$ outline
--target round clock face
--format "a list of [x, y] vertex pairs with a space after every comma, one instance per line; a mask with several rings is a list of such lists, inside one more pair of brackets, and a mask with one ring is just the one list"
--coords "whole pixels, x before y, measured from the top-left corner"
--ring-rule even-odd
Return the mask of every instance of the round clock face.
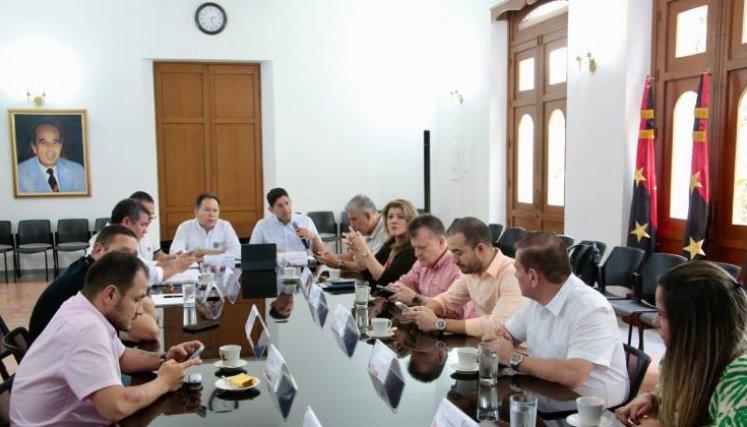
[[200, 5], [195, 14], [195, 21], [199, 29], [205, 33], [213, 35], [221, 32], [225, 28], [227, 21], [227, 16], [222, 7], [214, 3], [205, 3]]

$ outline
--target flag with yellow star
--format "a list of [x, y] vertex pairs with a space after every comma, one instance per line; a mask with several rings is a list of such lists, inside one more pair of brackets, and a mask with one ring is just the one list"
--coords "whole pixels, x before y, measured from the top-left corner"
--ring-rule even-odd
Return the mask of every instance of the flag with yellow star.
[[655, 250], [657, 225], [657, 195], [655, 165], [655, 141], [654, 128], [655, 122], [653, 92], [651, 77], [647, 75], [642, 100], [635, 171], [633, 187], [633, 196], [631, 205], [627, 246], [644, 249], [648, 255]]
[[693, 143], [689, 191], [690, 191], [688, 215], [685, 230], [683, 252], [691, 260], [707, 256], [704, 248], [708, 223], [709, 179], [707, 133], [709, 98], [709, 73], [702, 73], [699, 80], [697, 100], [694, 112]]

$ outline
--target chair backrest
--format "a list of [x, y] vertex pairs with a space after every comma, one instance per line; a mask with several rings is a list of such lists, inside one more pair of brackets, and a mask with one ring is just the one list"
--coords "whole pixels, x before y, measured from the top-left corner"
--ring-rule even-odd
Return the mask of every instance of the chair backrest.
[[95, 220], [94, 227], [94, 234], [99, 232], [112, 220], [108, 217], [104, 217], [106, 218], [101, 217], [103, 218], [98, 218]]
[[7, 350], [9, 350], [15, 357], [18, 363], [20, 363], [29, 347], [29, 338], [27, 329], [24, 327], [18, 327], [11, 331], [3, 338], [3, 342]]
[[633, 274], [638, 271], [643, 261], [645, 254], [645, 250], [630, 247], [616, 246], [613, 249], [601, 269], [600, 286], [603, 288], [610, 285], [627, 287], [633, 290], [634, 286], [634, 281]]
[[735, 280], [739, 280], [739, 276], [741, 272], [741, 267], [737, 265], [729, 263], [724, 262], [720, 262], [714, 261], [714, 264], [716, 264], [721, 267], [729, 273], [734, 279]]
[[6, 220], [2, 220], [4, 221], [0, 221], [0, 245], [5, 245], [14, 246], [13, 238], [11, 230], [11, 222]]
[[16, 236], [16, 240], [18, 245], [30, 243], [45, 243], [52, 244], [51, 224], [49, 220], [21, 220], [18, 225], [18, 230]]
[[340, 236], [342, 236], [342, 233], [346, 233], [349, 231], [350, 223], [349, 217], [346, 211], [342, 211], [341, 215], [340, 228], [339, 227]]
[[90, 235], [88, 224], [88, 220], [83, 218], [84, 219], [62, 219], [58, 220], [57, 228], [56, 241], [57, 244], [71, 242], [88, 242]]
[[565, 235], [558, 235], [558, 236], [564, 243], [566, 247], [566, 248], [570, 248], [574, 245], [575, 241], [575, 238]]
[[639, 391], [649, 366], [651, 362], [651, 358], [644, 352], [636, 348], [623, 343], [630, 386], [628, 397], [624, 403], [626, 404], [636, 397]]
[[599, 254], [600, 258], [604, 257], [605, 252], [606, 254], [606, 250], [607, 246], [606, 243], [599, 241], [586, 240], [582, 240], [577, 243], [580, 244], [589, 244], [594, 243], [599, 251]]
[[656, 287], [661, 276], [672, 268], [688, 261], [685, 257], [678, 255], [666, 253], [654, 252], [649, 257], [641, 269], [640, 274], [641, 287], [640, 288], [640, 295], [635, 296], [641, 298], [650, 303], [655, 303], [654, 298]]
[[497, 243], [503, 231], [504, 226], [502, 224], [492, 223], [488, 224], [488, 225], [491, 237], [491, 241], [492, 241], [494, 246], [498, 244]]
[[590, 241], [583, 241], [569, 248], [569, 256], [573, 273], [588, 285], [592, 286], [598, 281], [598, 273], [602, 255], [598, 247], [596, 242]]
[[516, 245], [526, 234], [526, 230], [522, 227], [507, 227], [498, 240], [496, 245], [504, 255], [511, 257], [515, 257]]
[[313, 211], [307, 213], [313, 222], [318, 232], [323, 233], [337, 234], [336, 223], [335, 224], [334, 213], [331, 211]]

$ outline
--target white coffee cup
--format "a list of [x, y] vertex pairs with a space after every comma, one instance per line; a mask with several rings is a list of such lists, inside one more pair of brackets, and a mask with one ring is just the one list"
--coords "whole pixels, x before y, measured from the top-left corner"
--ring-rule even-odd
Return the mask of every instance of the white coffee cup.
[[458, 367], [466, 369], [474, 369], [477, 367], [478, 357], [478, 349], [470, 347], [462, 347], [457, 349], [458, 363]]
[[379, 336], [383, 336], [387, 334], [392, 324], [391, 319], [381, 318], [375, 318], [371, 320], [372, 329], [375, 335]]
[[339, 280], [341, 275], [341, 270], [337, 269], [330, 269], [329, 272], [329, 279], [335, 281], [335, 280]]
[[283, 277], [286, 278], [292, 278], [296, 277], [296, 267], [284, 267], [283, 270]]
[[583, 396], [576, 399], [578, 411], [578, 416], [581, 426], [598, 426], [601, 420], [601, 417], [604, 410], [605, 402], [603, 399], [595, 396]]
[[238, 365], [240, 361], [240, 357], [241, 347], [238, 345], [224, 345], [219, 348], [219, 353], [222, 361], [226, 364], [232, 366]]

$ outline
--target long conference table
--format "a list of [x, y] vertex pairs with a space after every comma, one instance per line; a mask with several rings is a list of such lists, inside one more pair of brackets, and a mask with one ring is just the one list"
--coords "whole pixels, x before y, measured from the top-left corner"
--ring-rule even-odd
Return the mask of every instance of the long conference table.
[[[186, 386], [165, 396], [122, 422], [122, 426], [152, 425], [157, 426], [239, 426], [301, 426], [308, 407], [312, 408], [322, 426], [430, 426], [441, 400], [445, 398], [475, 419], [478, 403], [478, 375], [458, 374], [452, 366], [457, 360], [456, 347], [477, 345], [478, 339], [455, 335], [441, 336], [419, 332], [413, 325], [397, 324], [397, 309], [381, 298], [377, 298], [368, 305], [368, 317], [393, 317], [397, 326], [393, 337], [380, 341], [393, 350], [401, 367], [404, 385], [395, 407], [377, 388], [368, 368], [375, 341], [363, 335], [357, 340], [351, 356], [330, 326], [337, 305], [355, 314], [353, 293], [324, 294], [329, 312], [324, 323], [308, 302], [300, 286], [286, 287], [279, 283], [274, 297], [253, 296], [249, 283], [244, 283], [245, 291], [233, 304], [225, 302], [217, 327], [197, 332], [185, 330], [184, 326], [195, 322], [194, 308], [171, 306], [161, 308], [162, 339], [156, 346], [163, 350], [184, 341], [197, 339], [205, 344], [202, 365], [191, 367], [188, 372], [202, 374], [202, 386]], [[537, 425], [567, 425], [563, 417], [574, 410], [577, 394], [563, 386], [526, 375], [501, 375], [496, 386], [500, 400], [500, 421], [489, 425], [508, 425], [510, 394], [526, 392], [539, 397]], [[254, 357], [245, 332], [245, 325], [252, 306], [256, 306], [269, 334], [269, 341], [283, 356], [297, 387], [291, 402], [271, 391], [263, 374], [268, 353], [258, 359]], [[248, 362], [242, 369], [227, 372], [214, 366], [219, 357], [219, 346], [236, 343], [242, 347], [241, 357]], [[214, 385], [221, 376], [230, 376], [243, 371], [262, 380], [259, 385], [247, 391], [222, 391]], [[275, 319], [268, 315], [278, 296], [291, 311], [288, 319]], [[153, 374], [133, 375], [132, 384], [152, 380]], [[421, 380], [424, 371], [436, 379]], [[256, 328], [251, 335], [254, 342], [259, 340]]]

